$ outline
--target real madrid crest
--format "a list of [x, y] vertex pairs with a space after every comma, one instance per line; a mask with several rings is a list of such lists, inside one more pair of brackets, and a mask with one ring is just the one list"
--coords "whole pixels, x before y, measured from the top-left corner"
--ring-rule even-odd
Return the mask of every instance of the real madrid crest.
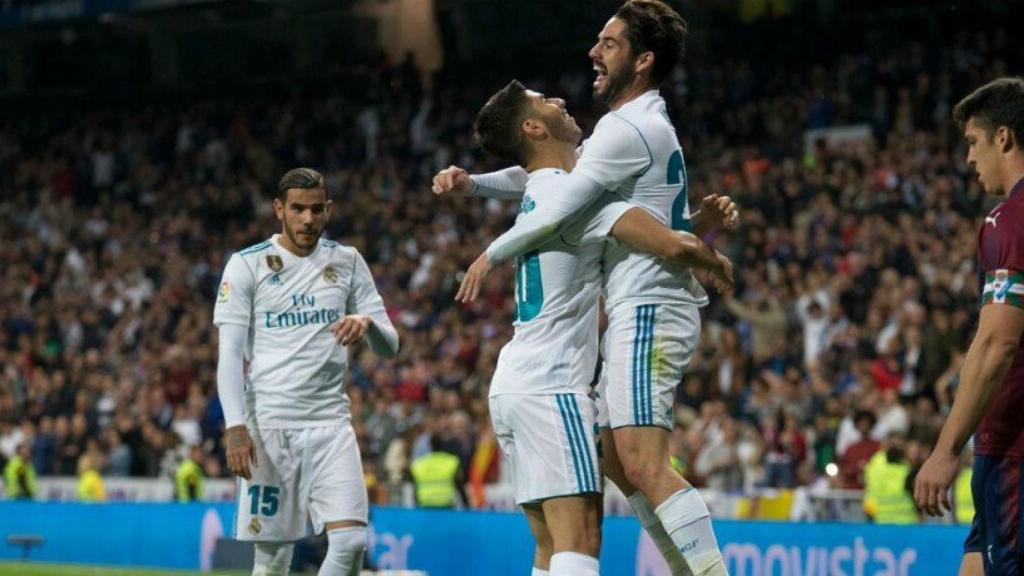
[[266, 257], [268, 267], [276, 273], [281, 271], [283, 267], [283, 262], [282, 258], [278, 255], [274, 254], [268, 254]]
[[332, 284], [336, 284], [338, 281], [338, 273], [332, 266], [328, 265], [323, 272], [323, 277], [326, 282]]
[[262, 529], [260, 521], [258, 518], [252, 518], [252, 519], [248, 527], [248, 529], [252, 535], [258, 535]]

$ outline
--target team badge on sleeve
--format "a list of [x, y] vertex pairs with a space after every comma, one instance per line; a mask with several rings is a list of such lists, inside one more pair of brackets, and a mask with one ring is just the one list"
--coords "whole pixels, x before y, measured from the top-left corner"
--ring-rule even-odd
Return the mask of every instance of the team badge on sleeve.
[[985, 274], [985, 282], [982, 299], [982, 305], [990, 303], [997, 303], [1008, 304], [1020, 308], [1024, 308], [1024, 274], [1006, 269], [998, 269]]
[[271, 254], [266, 255], [266, 260], [268, 267], [276, 273], [281, 271], [283, 267], [283, 260], [279, 255]]
[[218, 294], [217, 303], [225, 303], [228, 301], [230, 293], [230, 285], [228, 281], [224, 280], [220, 285], [218, 290]]

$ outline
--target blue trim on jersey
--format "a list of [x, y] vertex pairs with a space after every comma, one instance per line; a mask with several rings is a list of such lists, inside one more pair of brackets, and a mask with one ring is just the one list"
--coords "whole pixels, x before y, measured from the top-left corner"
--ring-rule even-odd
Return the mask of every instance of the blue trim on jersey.
[[331, 248], [332, 247], [337, 247], [338, 243], [335, 241], [320, 238], [319, 241], [320, 245]]
[[257, 252], [261, 251], [270, 247], [272, 242], [269, 240], [263, 242], [246, 248], [238, 252], [239, 255], [246, 255]]
[[591, 490], [596, 491], [598, 484], [598, 478], [593, 460], [591, 455], [590, 444], [587, 439], [588, 435], [579, 408], [575, 395], [569, 395], [568, 400], [570, 401], [572, 410], [575, 415], [578, 428], [583, 446], [583, 451], [587, 470], [588, 478]]
[[584, 477], [581, 473], [581, 466], [576, 439], [564, 401], [562, 394], [557, 394], [556, 399], [569, 442], [571, 454], [576, 475], [578, 489], [581, 493], [585, 491], [584, 484]]
[[639, 128], [634, 124], [616, 112], [609, 112], [609, 113], [625, 122], [636, 130], [637, 133], [647, 150], [649, 157], [649, 164], [644, 170], [640, 172], [638, 176], [642, 176], [654, 165], [651, 149]]

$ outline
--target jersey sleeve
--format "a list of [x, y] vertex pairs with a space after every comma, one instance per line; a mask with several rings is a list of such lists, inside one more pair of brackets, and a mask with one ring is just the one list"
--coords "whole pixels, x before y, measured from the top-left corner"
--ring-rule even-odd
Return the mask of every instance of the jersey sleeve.
[[981, 306], [991, 303], [1008, 304], [1024, 310], [1024, 221], [1018, 218], [1020, 212], [1017, 206], [1004, 206], [1001, 210], [997, 207], [983, 225], [979, 255], [984, 267], [984, 273]]
[[255, 276], [249, 264], [238, 254], [233, 254], [229, 260], [225, 268], [218, 291], [214, 309], [214, 324], [218, 326], [225, 324], [235, 324], [250, 327], [252, 319], [252, 308], [255, 289]]
[[369, 268], [364, 259], [358, 251], [353, 250], [354, 254], [354, 266], [348, 300], [346, 304], [346, 314], [358, 314], [371, 316], [373, 323], [366, 336], [369, 344], [376, 354], [387, 357], [393, 356], [398, 351], [399, 343], [398, 335], [386, 312], [383, 300], [376, 287]]
[[598, 200], [584, 211], [583, 215], [570, 226], [563, 234], [563, 238], [570, 244], [580, 244], [589, 243], [612, 239], [610, 236], [612, 229], [616, 223], [633, 205], [621, 199], [618, 194], [606, 191]]
[[560, 178], [560, 185], [544, 193], [543, 201], [539, 202], [528, 193], [523, 197], [523, 208], [514, 226], [492, 242], [485, 252], [493, 264], [537, 248], [558, 233], [560, 227], [579, 217], [584, 209], [598, 199], [603, 191], [602, 187], [589, 177], [575, 171], [567, 176]]
[[615, 113], [611, 112], [604, 116], [595, 128], [593, 135], [586, 141], [573, 172], [585, 175], [605, 189], [615, 191], [627, 179], [643, 174], [653, 163], [653, 157], [649, 147], [638, 127]]
[[480, 197], [504, 200], [518, 200], [522, 198], [528, 179], [528, 175], [524, 169], [518, 166], [514, 166], [499, 171], [476, 175], [471, 175], [470, 179], [473, 183], [473, 190], [469, 196], [473, 197]]

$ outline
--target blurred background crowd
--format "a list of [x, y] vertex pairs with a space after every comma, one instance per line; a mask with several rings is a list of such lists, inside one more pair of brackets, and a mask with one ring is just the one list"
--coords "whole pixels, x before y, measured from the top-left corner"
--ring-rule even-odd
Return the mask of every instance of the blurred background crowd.
[[[171, 477], [193, 445], [208, 477], [226, 476], [221, 441], [223, 421], [215, 384], [217, 333], [211, 322], [214, 297], [227, 256], [280, 230], [270, 204], [277, 178], [299, 164], [323, 171], [336, 207], [324, 235], [359, 249], [368, 262], [403, 344], [397, 359], [382, 362], [361, 344], [352, 348], [347, 383], [369, 485], [377, 502], [392, 501], [414, 458], [430, 451], [432, 436], [459, 457], [479, 505], [481, 485], [503, 477], [487, 411], [487, 390], [499, 350], [511, 335], [514, 304], [510, 266], [494, 271], [480, 300], [464, 307], [453, 303], [459, 273], [514, 219], [517, 205], [491, 200], [433, 197], [428, 186], [434, 172], [453, 163], [478, 172], [499, 167], [472, 143], [472, 119], [487, 95], [510, 78], [497, 68], [481, 81], [472, 67], [448, 66], [425, 77], [412, 56], [403, 61], [382, 54], [347, 72], [350, 80], [312, 90], [286, 86], [268, 96], [192, 97], [181, 102], [141, 101], [118, 106], [99, 103], [6, 119], [0, 124], [0, 466], [22, 450], [39, 475], [75, 475], [92, 468], [105, 476]], [[694, 484], [729, 491], [814, 485], [861, 489], [865, 462], [880, 448], [900, 442], [911, 465], [923, 463], [949, 409], [980, 301], [974, 243], [981, 219], [991, 206], [965, 162], [966, 148], [949, 118], [952, 104], [987, 80], [1010, 73], [1024, 49], [1003, 27], [956, 35], [939, 25], [916, 40], [794, 54], [786, 40], [802, 33], [799, 18], [769, 15], [753, 23], [715, 20], [664, 92], [687, 159], [691, 208], [706, 194], [729, 194], [743, 210], [740, 230], [705, 238], [735, 263], [738, 284], [732, 297], [712, 296], [698, 353], [678, 389], [672, 449], [677, 465]], [[584, 43], [552, 69], [518, 70], [529, 87], [565, 97], [581, 125], [590, 128], [602, 112], [591, 103]], [[871, 137], [856, 146], [805, 140], [805, 130], [866, 124]]]

